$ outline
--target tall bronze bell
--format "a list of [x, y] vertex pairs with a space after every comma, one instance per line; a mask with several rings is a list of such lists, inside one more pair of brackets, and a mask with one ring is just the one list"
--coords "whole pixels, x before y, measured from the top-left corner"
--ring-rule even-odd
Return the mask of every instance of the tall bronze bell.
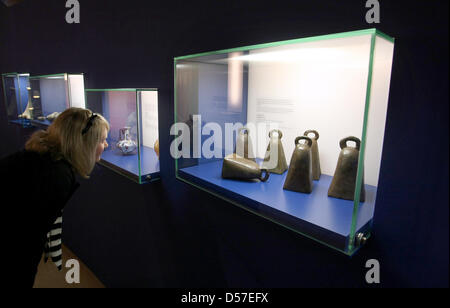
[[256, 162], [256, 161], [253, 149], [253, 144], [251, 141], [248, 128], [243, 127], [238, 130], [238, 134], [234, 153], [241, 157], [252, 160], [252, 161]]
[[[290, 190], [298, 192], [307, 193], [311, 193], [313, 185], [312, 172], [312, 157], [311, 151], [312, 141], [309, 137], [305, 136], [300, 136], [295, 139], [295, 148], [291, 159], [288, 173], [284, 184], [283, 189]], [[299, 143], [300, 140], [306, 140], [306, 143]]]
[[318, 145], [319, 133], [315, 130], [308, 130], [304, 132], [304, 136], [308, 136], [309, 138], [309, 134], [313, 133], [315, 137], [310, 137], [312, 141], [312, 145], [311, 149], [312, 155], [312, 166], [313, 180], [319, 180], [321, 175], [320, 161], [319, 154]]
[[[358, 162], [359, 158], [360, 146], [361, 141], [356, 137], [349, 136], [343, 139], [339, 142], [341, 150], [338, 160], [336, 169], [330, 186], [328, 192], [328, 196], [348, 200], [354, 200], [354, 196], [357, 176]], [[361, 185], [360, 202], [365, 202], [364, 176], [364, 172]], [[353, 141], [356, 143], [356, 147], [351, 147], [347, 146], [347, 141]]]
[[[269, 145], [268, 145], [262, 167], [267, 169], [269, 173], [283, 174], [288, 168], [283, 147], [281, 140], [283, 135], [280, 130], [273, 130], [269, 132]], [[271, 161], [271, 156], [273, 160], [277, 161]], [[271, 154], [276, 156], [274, 158]], [[274, 132], [276, 134], [274, 137]]]
[[[235, 154], [230, 154], [224, 158], [223, 162], [222, 173], [222, 178], [243, 180], [247, 180], [258, 179], [265, 183], [269, 177], [270, 173], [265, 169], [261, 169], [257, 163], [253, 161], [239, 156]], [[263, 172], [265, 174], [263, 177]]]

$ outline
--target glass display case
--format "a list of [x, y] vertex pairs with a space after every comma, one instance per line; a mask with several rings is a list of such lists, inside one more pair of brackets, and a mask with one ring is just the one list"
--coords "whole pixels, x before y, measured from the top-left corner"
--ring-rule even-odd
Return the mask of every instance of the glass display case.
[[102, 158], [100, 163], [121, 174], [126, 176], [140, 184], [149, 182], [158, 179], [160, 174], [158, 128], [158, 93], [157, 89], [86, 89], [86, 107], [96, 113], [103, 115], [109, 122], [110, 126], [110, 130], [107, 141], [109, 145], [102, 154]]
[[29, 100], [24, 112], [24, 117], [29, 119], [32, 124], [41, 127], [47, 127], [56, 117], [61, 112], [68, 108], [73, 107], [85, 108], [84, 83], [84, 74], [79, 74], [62, 73], [58, 74], [39, 76], [29, 76], [30, 83], [29, 92]]
[[374, 213], [380, 170], [394, 46], [394, 39], [375, 29], [364, 30], [284, 41], [178, 57], [174, 59], [175, 79], [175, 124], [171, 132], [175, 137], [170, 150], [175, 159], [177, 178], [226, 200], [233, 204], [348, 255], [354, 254], [370, 236]]
[[8, 121], [10, 123], [18, 124], [27, 127], [31, 126], [30, 121], [24, 116], [24, 112], [27, 105], [29, 99], [28, 95], [29, 87], [29, 73], [6, 73], [2, 75], [2, 81], [3, 87], [4, 99]]

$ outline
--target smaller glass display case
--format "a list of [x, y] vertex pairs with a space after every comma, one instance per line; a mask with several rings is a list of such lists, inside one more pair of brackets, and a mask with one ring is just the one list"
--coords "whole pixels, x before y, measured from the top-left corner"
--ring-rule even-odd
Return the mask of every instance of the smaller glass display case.
[[140, 184], [149, 182], [158, 179], [160, 175], [158, 130], [158, 93], [157, 89], [86, 89], [86, 108], [94, 112], [102, 115], [109, 121], [110, 129], [107, 140], [109, 147], [105, 149], [102, 155], [101, 164], [135, 181]]
[[28, 103], [24, 110], [23, 117], [29, 119], [33, 125], [47, 127], [56, 117], [61, 112], [68, 108], [73, 107], [85, 108], [84, 83], [84, 74], [78, 74], [62, 73], [58, 74], [39, 76], [30, 76], [29, 80], [30, 82]]
[[24, 112], [27, 105], [29, 99], [28, 95], [29, 87], [29, 73], [6, 73], [2, 75], [2, 80], [4, 96], [6, 111], [9, 123], [12, 123], [22, 125], [25, 127], [31, 126], [30, 122], [28, 118], [24, 117]]

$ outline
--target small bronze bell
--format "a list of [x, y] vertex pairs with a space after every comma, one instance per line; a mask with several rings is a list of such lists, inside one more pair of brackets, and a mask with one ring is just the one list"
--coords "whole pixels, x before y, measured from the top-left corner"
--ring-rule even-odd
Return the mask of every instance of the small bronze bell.
[[241, 157], [252, 160], [252, 161], [256, 162], [256, 161], [253, 149], [253, 145], [250, 138], [249, 133], [249, 129], [244, 127], [238, 130], [238, 134], [234, 153]]
[[[338, 160], [336, 169], [328, 191], [328, 196], [348, 200], [354, 200], [355, 189], [357, 176], [358, 165], [360, 145], [361, 141], [356, 137], [346, 137], [339, 142], [341, 150]], [[364, 174], [361, 185], [360, 201], [365, 202]], [[356, 143], [356, 147], [351, 147], [347, 146], [347, 141], [352, 141]]]
[[[311, 193], [313, 185], [312, 172], [312, 157], [311, 151], [312, 141], [309, 137], [305, 136], [300, 136], [295, 139], [295, 148], [291, 159], [288, 173], [284, 184], [283, 189], [290, 190], [298, 192], [307, 193]], [[306, 144], [299, 143], [300, 140], [306, 140]]]
[[313, 130], [308, 130], [304, 132], [304, 136], [307, 136], [312, 133], [315, 135], [311, 138], [312, 142], [311, 150], [312, 154], [312, 168], [313, 180], [319, 180], [321, 175], [320, 160], [319, 155], [318, 144], [317, 140], [319, 139], [319, 134], [317, 131]]
[[[272, 130], [269, 134], [269, 145], [268, 145], [262, 167], [268, 170], [269, 173], [283, 174], [288, 168], [283, 147], [281, 140], [283, 135], [280, 130]], [[273, 133], [277, 133], [275, 137]]]
[[[239, 156], [235, 154], [230, 154], [224, 158], [223, 162], [222, 173], [222, 178], [243, 180], [247, 180], [258, 179], [265, 183], [269, 177], [270, 173], [265, 169], [261, 169], [257, 163], [253, 161]], [[263, 173], [265, 173], [264, 178]]]

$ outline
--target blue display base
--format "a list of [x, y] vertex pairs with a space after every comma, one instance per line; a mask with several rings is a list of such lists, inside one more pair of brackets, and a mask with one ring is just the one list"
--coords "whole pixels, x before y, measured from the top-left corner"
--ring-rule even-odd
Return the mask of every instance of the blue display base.
[[32, 125], [38, 126], [44, 128], [46, 128], [52, 124], [53, 123], [47, 120], [31, 120], [29, 121], [33, 124]]
[[[138, 156], [137, 154], [127, 155], [123, 155], [120, 151], [112, 149], [108, 149], [103, 152], [101, 162], [104, 165], [139, 182], [139, 175]], [[157, 179], [160, 175], [160, 169], [159, 160], [153, 148], [141, 146], [140, 150], [141, 156], [141, 175], [140, 182], [143, 183]]]
[[[332, 176], [322, 175], [319, 181], [314, 181], [312, 194], [307, 194], [284, 190], [283, 186], [288, 171], [281, 175], [271, 174], [267, 182], [240, 181], [221, 178], [222, 160], [184, 168], [179, 170], [179, 177], [198, 186], [208, 189], [212, 192], [220, 195], [267, 218], [347, 253], [347, 249], [352, 219], [354, 201], [331, 198], [327, 195]], [[364, 231], [370, 226], [374, 212], [376, 192], [376, 187], [365, 184], [366, 194], [366, 201], [360, 204], [358, 212], [357, 231]]]
[[32, 127], [32, 125], [30, 121], [31, 120], [23, 119], [19, 119], [17, 120], [9, 120], [9, 123], [16, 124], [20, 125], [24, 127]]

